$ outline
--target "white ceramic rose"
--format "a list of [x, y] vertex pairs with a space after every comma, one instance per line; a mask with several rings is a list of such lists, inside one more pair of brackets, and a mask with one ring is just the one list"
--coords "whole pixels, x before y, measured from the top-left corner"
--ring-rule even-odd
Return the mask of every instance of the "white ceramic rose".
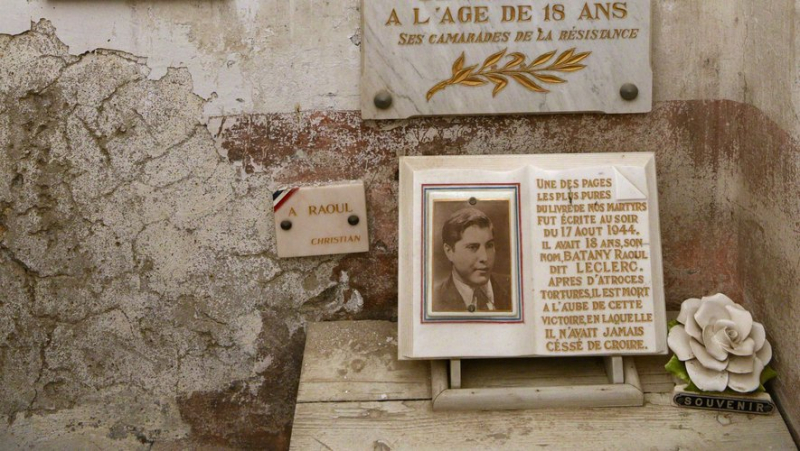
[[680, 362], [675, 362], [675, 356], [667, 368], [677, 374], [676, 368], [682, 361], [691, 381], [698, 389], [705, 391], [720, 392], [730, 389], [744, 394], [755, 391], [762, 387], [762, 372], [772, 357], [772, 347], [766, 339], [765, 329], [762, 324], [753, 321], [751, 314], [741, 306], [722, 294], [702, 298], [683, 301], [677, 323], [670, 328], [668, 339], [668, 345]]

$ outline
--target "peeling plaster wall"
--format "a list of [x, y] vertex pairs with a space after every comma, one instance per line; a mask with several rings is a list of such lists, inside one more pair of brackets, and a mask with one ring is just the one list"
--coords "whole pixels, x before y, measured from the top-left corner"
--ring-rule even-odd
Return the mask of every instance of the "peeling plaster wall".
[[[0, 17], [0, 33], [17, 34], [28, 30], [31, 23], [47, 17], [59, 31], [59, 37], [75, 55], [101, 48], [118, 50], [146, 57], [152, 79], [159, 79], [171, 67], [187, 67], [194, 80], [193, 91], [208, 102], [204, 107], [204, 117], [249, 113], [285, 113], [299, 110], [356, 110], [359, 105], [358, 81], [360, 69], [360, 0], [220, 0], [210, 1], [114, 0], [99, 2], [80, 0], [4, 0]], [[753, 103], [786, 129], [794, 127], [793, 118], [784, 116], [793, 93], [800, 96], [796, 72], [786, 65], [798, 64], [792, 49], [795, 0], [653, 0], [652, 53], [655, 82], [655, 101], [721, 99]]]
[[[0, 442], [30, 444], [42, 441], [38, 430], [50, 426], [56, 440], [69, 439], [69, 424], [105, 429], [99, 435], [109, 440], [132, 438], [144, 444], [185, 438], [190, 430], [182, 410], [196, 392], [233, 390], [239, 399], [259, 398], [263, 403], [249, 433], [266, 443], [286, 439], [304, 333], [299, 304], [338, 284], [334, 281], [314, 279], [314, 268], [328, 274], [336, 262], [321, 260], [299, 269], [276, 264], [265, 201], [271, 193], [264, 177], [237, 177], [237, 170], [218, 154], [201, 120], [204, 101], [192, 93], [192, 82], [186, 70], [170, 70], [158, 82], [147, 78], [148, 68], [127, 54], [107, 51], [71, 56], [47, 22], [41, 22], [30, 32], [0, 40], [0, 148], [0, 293], [0, 411], [9, 420], [0, 429]], [[84, 417], [86, 404], [96, 406], [92, 417]]]
[[[306, 321], [349, 319], [393, 319], [396, 315], [397, 224], [396, 173], [399, 155], [516, 153], [653, 150], [657, 155], [667, 297], [670, 308], [689, 296], [722, 291], [742, 300], [768, 325], [781, 377], [774, 386], [796, 431], [800, 417], [799, 329], [800, 213], [796, 200], [800, 168], [796, 111], [798, 88], [796, 24], [800, 2], [775, 1], [759, 9], [744, 1], [654, 1], [654, 62], [657, 102], [652, 114], [628, 116], [574, 115], [418, 119], [376, 123], [362, 121], [357, 111], [358, 17], [356, 3], [228, 1], [194, 2], [10, 0], [0, 17], [0, 39], [0, 294], [0, 416], [0, 443], [28, 447], [176, 448], [205, 445], [239, 448], [282, 448], [287, 447]], [[371, 253], [359, 255], [277, 260], [268, 197], [281, 184], [364, 178], [370, 211]]]
[[359, 1], [279, 0], [215, 0], [211, 1], [113, 0], [99, 2], [79, 0], [3, 0], [0, 17], [0, 33], [17, 34], [26, 30], [41, 18], [49, 19], [59, 31], [60, 37], [75, 55], [101, 48], [113, 49], [147, 57], [152, 79], [160, 78], [172, 67], [187, 67], [194, 79], [193, 91], [209, 102], [204, 107], [205, 115], [221, 115], [245, 112], [291, 112], [297, 109], [356, 109], [358, 104], [360, 22]]

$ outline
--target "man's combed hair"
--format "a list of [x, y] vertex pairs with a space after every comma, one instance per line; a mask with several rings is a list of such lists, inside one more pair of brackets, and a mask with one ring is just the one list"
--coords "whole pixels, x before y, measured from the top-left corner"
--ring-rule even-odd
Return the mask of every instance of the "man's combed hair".
[[492, 229], [493, 226], [491, 220], [480, 210], [468, 207], [454, 212], [443, 225], [442, 234], [443, 243], [451, 248], [461, 239], [464, 231], [471, 226], [477, 226], [480, 228], [488, 228]]

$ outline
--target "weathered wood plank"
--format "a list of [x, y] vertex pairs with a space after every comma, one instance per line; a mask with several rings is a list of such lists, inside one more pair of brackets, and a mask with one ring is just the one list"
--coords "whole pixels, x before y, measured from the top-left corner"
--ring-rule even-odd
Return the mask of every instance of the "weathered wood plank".
[[[663, 368], [668, 356], [640, 357], [634, 358], [645, 393], [645, 407], [476, 412], [432, 412], [431, 398], [431, 371], [438, 374], [437, 394], [442, 394], [448, 378], [445, 362], [396, 361], [396, 323], [368, 321], [314, 324], [310, 326], [292, 438], [292, 449], [350, 450], [355, 449], [485, 449], [502, 447], [514, 449], [548, 446], [557, 449], [714, 449], [732, 446], [742, 449], [795, 449], [788, 431], [780, 415], [766, 416], [721, 413], [677, 408], [669, 403], [674, 382]], [[608, 384], [602, 358], [532, 359], [462, 360], [462, 388]], [[590, 440], [575, 431], [592, 432]], [[366, 402], [338, 402], [342, 400]], [[374, 402], [386, 399], [395, 401]]]
[[595, 450], [614, 449], [723, 449], [730, 447], [737, 449], [794, 449], [794, 444], [780, 416], [764, 416], [696, 411], [671, 407], [669, 394], [646, 394], [644, 407], [581, 409], [555, 409], [542, 411], [458, 412], [433, 412], [430, 401], [327, 403], [298, 404], [296, 412], [291, 448], [298, 450], [337, 450], [410, 449], [419, 450], [440, 449], [481, 450], [502, 447], [506, 449], [525, 449], [546, 446], [550, 449], [588, 449]]
[[[397, 361], [397, 323], [383, 321], [310, 323], [297, 402], [395, 400], [431, 399], [430, 368], [428, 361]], [[574, 385], [604, 385], [608, 381], [602, 357], [589, 358], [490, 359], [462, 360], [462, 387], [506, 387]], [[674, 386], [673, 378], [663, 370], [669, 356], [648, 356], [634, 358], [644, 392], [670, 392]]]
[[397, 361], [397, 324], [384, 321], [317, 322], [309, 325], [297, 401], [301, 403], [327, 401], [354, 401], [426, 399], [431, 399], [430, 366], [429, 361]]

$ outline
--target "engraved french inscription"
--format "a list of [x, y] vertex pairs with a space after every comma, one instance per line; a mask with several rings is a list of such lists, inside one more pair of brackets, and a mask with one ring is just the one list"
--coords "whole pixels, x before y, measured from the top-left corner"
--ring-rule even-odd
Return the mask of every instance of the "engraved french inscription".
[[[365, 192], [363, 183], [356, 182], [337, 185], [310, 187], [289, 187], [277, 190], [273, 194], [273, 207], [278, 257], [290, 257], [365, 252], [369, 250], [369, 242], [367, 229]], [[358, 220], [352, 221], [353, 215]]]
[[546, 352], [556, 354], [573, 353], [622, 353], [648, 351], [653, 344], [654, 320], [649, 231], [649, 203], [646, 194], [637, 190], [630, 180], [612, 168], [565, 173], [554, 178], [536, 177], [534, 235], [538, 258], [534, 280], [541, 324]]
[[[364, 29], [361, 90], [362, 116], [369, 119], [391, 119], [425, 115], [531, 113], [594, 111], [613, 113], [649, 112], [652, 104], [652, 71], [650, 65], [650, 0], [634, 0], [611, 2], [593, 2], [569, 0], [517, 3], [504, 0], [408, 0], [402, 2], [362, 1]], [[389, 92], [393, 99], [390, 108], [378, 108], [374, 101], [377, 92]], [[639, 95], [634, 99], [621, 99], [620, 88], [627, 83], [636, 85]]]

